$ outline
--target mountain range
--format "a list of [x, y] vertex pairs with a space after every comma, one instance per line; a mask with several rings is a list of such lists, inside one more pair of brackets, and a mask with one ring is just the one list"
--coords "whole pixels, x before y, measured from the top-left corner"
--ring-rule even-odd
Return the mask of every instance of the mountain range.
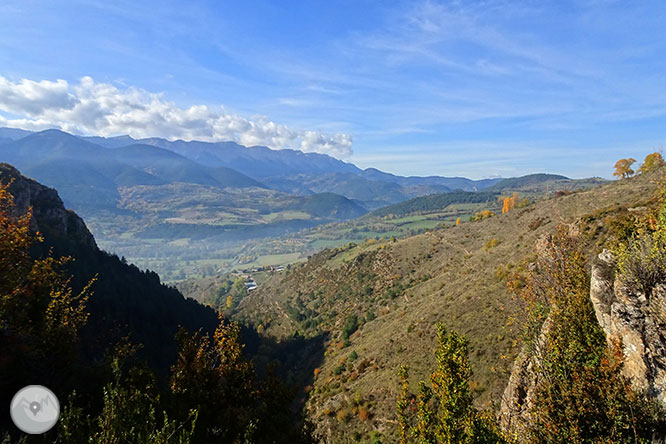
[[[299, 195], [310, 195], [323, 192], [332, 192], [359, 201], [366, 209], [373, 209], [388, 203], [395, 203], [413, 197], [458, 189], [469, 191], [476, 191], [496, 183], [501, 179], [472, 180], [460, 177], [402, 177], [370, 168], [363, 170], [354, 165], [323, 154], [309, 153], [288, 149], [274, 150], [264, 146], [247, 147], [231, 142], [170, 141], [159, 138], [134, 139], [128, 136], [107, 138], [101, 137], [78, 137], [56, 130], [49, 130], [36, 133], [8, 128], [0, 128], [0, 144], [5, 145], [2, 154], [9, 161], [13, 160], [10, 152], [18, 150], [25, 154], [31, 151], [38, 155], [57, 159], [65, 157], [70, 158], [83, 154], [83, 160], [93, 153], [103, 161], [112, 153], [115, 161], [123, 162], [157, 178], [124, 171], [135, 184], [152, 185], [167, 176], [170, 182], [177, 181], [190, 182], [203, 166], [206, 172], [195, 183], [219, 185], [239, 188], [256, 186]], [[149, 164], [158, 159], [164, 169], [151, 171]], [[169, 156], [164, 152], [176, 153], [181, 156]], [[103, 154], [99, 147], [108, 148], [107, 153]], [[181, 175], [173, 175], [174, 171], [181, 171]], [[227, 169], [235, 169], [235, 174]], [[23, 157], [20, 161], [29, 161]], [[17, 142], [19, 147], [12, 147]]]
[[[157, 269], [163, 275], [168, 271], [150, 260], [161, 257], [170, 257], [167, 267], [193, 260], [232, 259], [247, 250], [246, 246], [261, 239], [274, 238], [327, 224], [351, 220], [390, 205], [402, 205], [403, 209], [429, 208], [448, 202], [484, 202], [494, 199], [504, 188], [502, 179], [472, 180], [460, 177], [402, 177], [372, 168], [363, 170], [352, 164], [321, 154], [286, 149], [276, 150], [261, 146], [245, 147], [232, 142], [171, 141], [158, 138], [135, 139], [128, 136], [112, 137], [80, 137], [58, 130], [35, 132], [0, 127], [0, 161], [12, 164], [28, 176], [58, 190], [65, 204], [86, 219], [101, 247], [130, 258], [134, 262]], [[536, 184], [555, 179], [569, 180], [560, 176], [543, 175], [532, 179]], [[491, 189], [494, 194], [477, 195], [477, 191]]]

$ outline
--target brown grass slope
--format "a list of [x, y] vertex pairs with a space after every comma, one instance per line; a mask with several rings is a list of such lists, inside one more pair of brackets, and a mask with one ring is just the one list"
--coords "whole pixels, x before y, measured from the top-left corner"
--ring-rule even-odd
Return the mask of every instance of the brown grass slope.
[[[426, 233], [396, 242], [380, 242], [321, 252], [302, 265], [293, 267], [286, 273], [274, 276], [241, 303], [239, 317], [278, 337], [285, 337], [297, 332], [308, 335], [326, 331], [330, 335], [323, 365], [316, 375], [308, 407], [319, 429], [331, 442], [364, 441], [379, 433], [386, 437], [396, 434], [394, 411], [399, 365], [410, 364], [412, 380], [426, 377], [434, 365], [435, 323], [440, 322], [466, 336], [469, 342], [470, 359], [474, 373], [472, 383], [478, 406], [494, 409], [498, 406], [509, 368], [517, 351], [518, 328], [509, 320], [517, 313], [517, 305], [506, 286], [507, 269], [515, 270], [534, 253], [535, 241], [561, 223], [569, 223], [587, 215], [602, 217], [605, 212], [640, 205], [651, 197], [656, 186], [652, 176], [639, 176], [581, 192], [542, 200], [526, 207], [480, 221]], [[342, 333], [350, 316], [356, 314], [359, 326], [346, 341]]]

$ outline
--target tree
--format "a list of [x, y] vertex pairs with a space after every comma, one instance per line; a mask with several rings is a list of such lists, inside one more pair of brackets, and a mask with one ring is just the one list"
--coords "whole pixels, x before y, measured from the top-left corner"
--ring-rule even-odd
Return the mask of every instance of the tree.
[[461, 219], [459, 216], [456, 220], [456, 226], [461, 225]]
[[129, 365], [139, 347], [127, 343], [118, 345], [114, 351], [111, 366], [113, 380], [103, 388], [103, 409], [95, 421], [97, 428], [90, 441], [118, 444], [155, 444], [168, 443], [189, 444], [192, 440], [196, 426], [198, 410], [190, 410], [187, 418], [182, 423], [169, 419], [167, 413], [159, 409], [161, 399], [155, 376], [149, 368], [139, 365]]
[[632, 164], [636, 162], [636, 160], [632, 158], [624, 158], [619, 160], [615, 164], [615, 171], [613, 174], [614, 176], [619, 177], [626, 178], [631, 176], [634, 174], [634, 170], [631, 167]]
[[518, 201], [518, 195], [515, 191], [511, 197], [505, 197], [503, 200], [503, 205], [502, 212], [503, 214], [513, 209], [516, 205]]
[[656, 153], [649, 154], [645, 157], [644, 161], [638, 171], [640, 173], [647, 173], [658, 169], [662, 167], [666, 164], [660, 152], [654, 152]]
[[461, 443], [478, 444], [491, 443], [495, 444], [506, 442], [490, 419], [475, 409], [469, 383], [471, 369], [469, 364], [466, 339], [455, 332], [448, 332], [443, 325], [438, 324], [438, 347], [436, 353], [437, 366], [430, 377], [430, 386], [424, 381], [420, 381], [418, 395], [413, 395], [408, 390], [408, 366], [402, 366], [398, 373], [401, 383], [401, 391], [397, 403], [398, 422], [401, 436], [401, 444], [413, 443], [440, 444], [456, 444]]
[[[79, 330], [86, 324], [88, 316], [86, 306], [94, 280], [88, 284], [76, 295], [70, 285], [70, 279], [63, 274], [63, 267], [70, 259], [47, 257], [43, 259], [32, 259], [31, 248], [43, 241], [39, 233], [33, 234], [30, 229], [31, 211], [19, 216], [8, 186], [0, 184], [0, 347], [3, 357], [0, 361], [0, 393], [13, 393], [19, 388], [37, 379], [55, 391], [68, 393], [77, 382], [78, 363]], [[48, 363], [48, 371], [44, 370], [44, 362]]]
[[240, 326], [220, 318], [220, 323], [212, 337], [200, 332], [191, 335], [182, 328], [178, 334], [180, 349], [177, 362], [172, 368], [170, 385], [172, 404], [177, 410], [176, 420], [186, 423], [192, 414], [190, 409], [196, 407], [198, 411], [193, 438], [193, 442], [311, 443], [310, 431], [294, 416], [291, 407], [294, 395], [273, 374], [271, 368], [263, 381], [258, 383], [252, 363], [243, 356], [244, 345], [240, 339]]
[[490, 217], [495, 216], [495, 214], [493, 211], [489, 210], [485, 209], [487, 210], [483, 210], [480, 212], [476, 212], [473, 217], [472, 215], [470, 218], [471, 221], [480, 221], [486, 219]]

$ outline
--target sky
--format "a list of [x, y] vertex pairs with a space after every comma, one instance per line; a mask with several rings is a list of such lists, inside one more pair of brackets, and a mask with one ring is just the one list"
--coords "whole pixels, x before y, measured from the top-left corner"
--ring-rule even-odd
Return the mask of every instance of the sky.
[[639, 160], [666, 145], [666, 4], [663, 0], [630, 2], [605, 0], [569, 1], [379, 1], [363, 0], [296, 1], [44, 0], [3, 0], [0, 4], [0, 125], [37, 130], [56, 127], [76, 134], [218, 140], [323, 153], [357, 164], [403, 175], [440, 175], [479, 178], [546, 172], [576, 177], [611, 176], [616, 159], [630, 156]]

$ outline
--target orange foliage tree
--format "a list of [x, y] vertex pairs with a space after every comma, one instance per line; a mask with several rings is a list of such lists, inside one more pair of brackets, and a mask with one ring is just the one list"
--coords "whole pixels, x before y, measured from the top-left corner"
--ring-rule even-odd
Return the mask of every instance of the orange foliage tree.
[[506, 213], [511, 210], [515, 207], [518, 201], [518, 195], [515, 191], [511, 197], [505, 197], [503, 200], [502, 214]]
[[614, 176], [619, 177], [626, 178], [631, 176], [634, 174], [634, 170], [631, 167], [632, 164], [636, 162], [636, 160], [632, 158], [624, 158], [617, 161], [614, 166], [615, 168]]

